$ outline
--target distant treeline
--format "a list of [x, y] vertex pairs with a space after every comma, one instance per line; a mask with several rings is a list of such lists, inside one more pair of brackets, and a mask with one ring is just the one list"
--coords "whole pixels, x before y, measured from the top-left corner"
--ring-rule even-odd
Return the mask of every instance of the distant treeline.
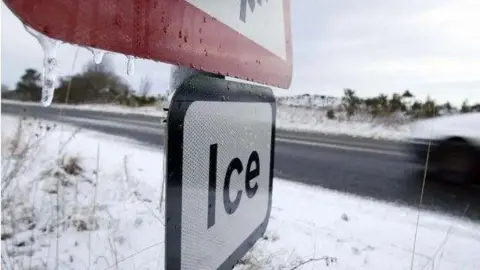
[[[135, 90], [122, 78], [113, 71], [111, 60], [106, 56], [100, 65], [90, 62], [85, 65], [80, 73], [69, 76], [61, 77], [54, 93], [53, 102], [58, 103], [78, 104], [85, 103], [112, 103], [131, 106], [139, 106], [152, 105], [159, 101], [166, 99], [166, 95], [151, 95], [152, 85], [148, 77], [144, 77], [141, 82], [139, 89]], [[33, 68], [27, 68], [13, 89], [8, 89], [7, 85], [2, 85], [2, 98], [23, 101], [40, 101], [42, 85], [42, 74]]]

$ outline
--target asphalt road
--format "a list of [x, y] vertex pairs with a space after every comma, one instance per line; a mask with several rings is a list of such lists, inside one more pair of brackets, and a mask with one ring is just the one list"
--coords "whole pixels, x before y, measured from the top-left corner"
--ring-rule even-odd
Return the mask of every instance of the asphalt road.
[[[409, 161], [409, 156], [403, 143], [378, 140], [353, 138], [346, 136], [335, 136], [301, 132], [293, 132], [277, 130], [277, 136], [275, 154], [275, 176], [289, 180], [366, 197], [413, 206], [417, 205], [420, 198], [423, 175], [419, 169]], [[134, 139], [146, 144], [163, 147], [164, 139], [164, 125], [159, 117], [128, 114], [121, 114], [69, 109], [44, 108], [35, 106], [24, 106], [2, 103], [1, 113], [30, 116], [45, 119], [59, 121], [87, 128]], [[468, 218], [474, 221], [480, 221], [480, 189], [475, 187], [464, 187], [442, 184], [427, 178], [423, 201], [424, 207], [438, 211]]]

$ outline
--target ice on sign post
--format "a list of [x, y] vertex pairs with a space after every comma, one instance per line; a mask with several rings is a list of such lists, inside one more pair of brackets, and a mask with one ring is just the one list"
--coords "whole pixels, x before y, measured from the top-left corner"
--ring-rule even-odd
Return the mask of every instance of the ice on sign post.
[[166, 269], [231, 269], [264, 233], [266, 229], [271, 209], [276, 108], [273, 94], [270, 88], [213, 78], [201, 74], [187, 78], [172, 97], [168, 119], [167, 138], [167, 149], [166, 230]]

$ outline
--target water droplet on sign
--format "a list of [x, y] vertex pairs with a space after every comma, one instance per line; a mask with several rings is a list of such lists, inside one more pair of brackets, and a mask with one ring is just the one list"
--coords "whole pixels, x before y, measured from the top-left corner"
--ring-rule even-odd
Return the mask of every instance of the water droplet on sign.
[[102, 61], [105, 54], [105, 51], [99, 49], [93, 48], [89, 48], [93, 55], [93, 59], [96, 64], [100, 64]]
[[134, 63], [135, 59], [134, 56], [127, 56], [127, 74], [131, 76], [132, 75], [134, 74]]
[[183, 37], [181, 29], [178, 34], [178, 37], [181, 38]]

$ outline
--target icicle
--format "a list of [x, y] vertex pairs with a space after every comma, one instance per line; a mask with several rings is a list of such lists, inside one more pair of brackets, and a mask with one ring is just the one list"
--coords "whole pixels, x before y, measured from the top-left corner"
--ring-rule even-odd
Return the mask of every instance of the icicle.
[[129, 75], [133, 75], [134, 73], [134, 63], [135, 59], [134, 56], [127, 56], [127, 61], [128, 59], [127, 66], [127, 74]]
[[56, 57], [58, 46], [60, 45], [60, 41], [52, 39], [24, 25], [26, 31], [32, 35], [37, 39], [41, 46], [43, 50], [44, 54], [43, 64], [42, 83], [42, 89], [41, 104], [46, 107], [51, 105], [53, 99], [55, 87], [55, 83], [57, 78], [57, 61]]
[[92, 47], [88, 49], [93, 53], [93, 58], [95, 63], [97, 64], [101, 64], [105, 54], [105, 51], [99, 49], [93, 48]]
[[57, 78], [57, 64], [56, 55], [57, 49], [60, 43], [59, 41], [55, 40], [49, 38], [44, 36], [40, 36], [40, 40], [43, 38], [44, 42], [41, 42], [44, 52], [43, 74], [42, 93], [42, 97], [41, 102], [43, 106], [49, 106], [52, 102], [54, 94], [55, 87], [55, 83]]

